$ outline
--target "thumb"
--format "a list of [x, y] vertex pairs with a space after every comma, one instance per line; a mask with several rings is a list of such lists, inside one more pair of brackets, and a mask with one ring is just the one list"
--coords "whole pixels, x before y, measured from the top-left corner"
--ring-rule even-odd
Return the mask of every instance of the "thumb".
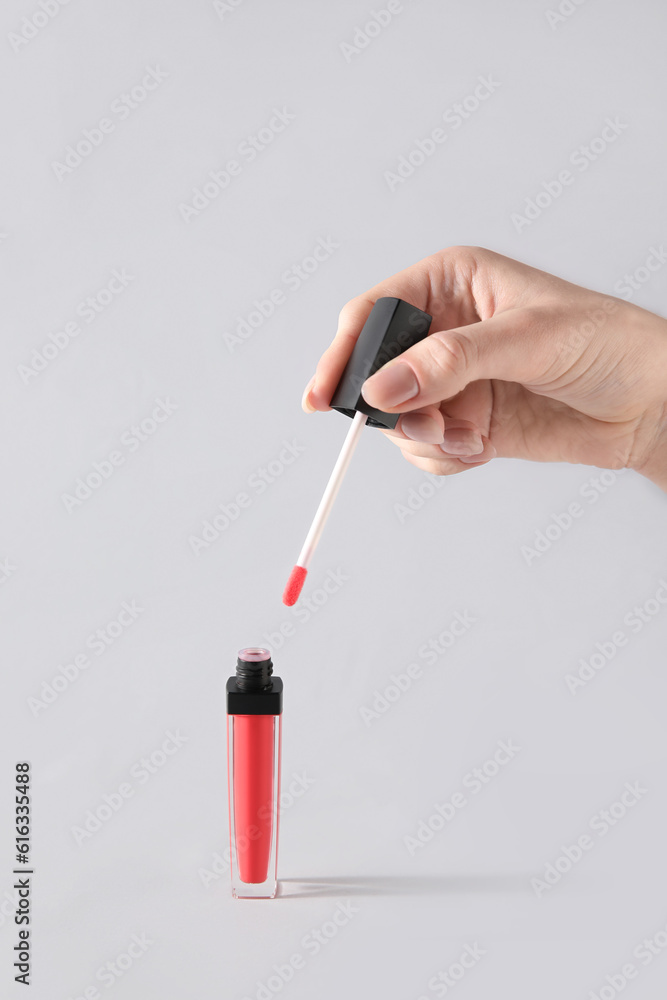
[[373, 407], [386, 411], [409, 411], [456, 396], [471, 382], [482, 379], [497, 379], [533, 384], [548, 376], [550, 380], [559, 373], [554, 368], [565, 370], [573, 363], [571, 353], [564, 350], [563, 338], [553, 337], [553, 324], [546, 313], [534, 308], [506, 310], [489, 319], [454, 329], [435, 332], [384, 366], [362, 385], [363, 398]]

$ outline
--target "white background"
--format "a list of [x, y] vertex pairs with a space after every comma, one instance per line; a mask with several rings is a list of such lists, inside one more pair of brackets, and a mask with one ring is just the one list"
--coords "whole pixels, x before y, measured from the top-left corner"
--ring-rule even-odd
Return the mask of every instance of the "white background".
[[[665, 927], [666, 605], [634, 633], [624, 617], [660, 592], [667, 570], [664, 494], [630, 471], [594, 486], [595, 469], [501, 461], [433, 485], [375, 430], [367, 429], [310, 573], [304, 598], [312, 599], [332, 571], [346, 578], [313, 613], [283, 608], [279, 597], [348, 424], [336, 413], [306, 417], [299, 408], [300, 394], [349, 297], [440, 248], [459, 243], [484, 245], [609, 294], [665, 240], [665, 13], [658, 0], [588, 0], [551, 26], [548, 2], [408, 2], [363, 49], [342, 51], [370, 19], [371, 4], [245, 1], [226, 12], [207, 2], [70, 2], [25, 42], [13, 40], [39, 6], [7, 0], [0, 14], [3, 154], [0, 216], [3, 313], [0, 377], [3, 440], [0, 539], [3, 684], [0, 973], [6, 997], [28, 995], [12, 978], [13, 768], [17, 759], [33, 764], [33, 987], [34, 1000], [111, 996], [113, 1000], [378, 997], [396, 1000], [441, 996], [428, 982], [475, 943], [486, 953], [454, 988], [457, 998], [589, 998], [627, 961], [639, 969], [624, 995], [652, 1000], [665, 993], [667, 952], [644, 965], [632, 950]], [[273, 658], [285, 685], [283, 779], [304, 774], [309, 788], [284, 811], [279, 858], [281, 897], [269, 902], [232, 901], [227, 873], [203, 883], [228, 846], [223, 689], [240, 646], [266, 641], [286, 622], [294, 629]], [[410, 854], [405, 843], [492, 753], [501, 739], [522, 749], [431, 841]], [[603, 128], [607, 117], [628, 127], [521, 233], [511, 221]], [[596, 846], [540, 897], [530, 881], [587, 831]], [[448, 139], [393, 192], [384, 175], [438, 126]], [[179, 208], [232, 158], [243, 170], [189, 223]], [[629, 641], [574, 695], [565, 680], [620, 628]], [[604, 838], [591, 831], [590, 820], [620, 796], [627, 781], [648, 790]], [[252, 502], [197, 555], [191, 538], [241, 491]], [[144, 612], [98, 657], [86, 642], [133, 600]], [[244, 342], [230, 350], [229, 334], [277, 287], [286, 299]], [[430, 666], [418, 651], [450, 625], [458, 611], [476, 623]], [[362, 713], [413, 662], [423, 673], [385, 712], [365, 723]], [[282, 279], [322, 238], [340, 245], [295, 291]], [[126, 781], [134, 794], [81, 844], [75, 829]], [[574, 501], [584, 513], [529, 562], [522, 550]], [[250, 163], [238, 151], [284, 107], [295, 119]], [[133, 279], [90, 324], [76, 310], [106, 286], [115, 268]], [[144, 784], [130, 772], [177, 730], [188, 740]], [[66, 496], [117, 449], [125, 461], [85, 499], [67, 509]], [[67, 173], [54, 166], [105, 116], [115, 128]], [[442, 116], [473, 92], [481, 75], [500, 85], [458, 128]], [[110, 110], [151, 68], [167, 77], [125, 118]], [[153, 942], [110, 987], [95, 976], [125, 952], [134, 934]], [[133, 452], [123, 435], [153, 412], [159, 398], [177, 407]], [[315, 955], [308, 936], [349, 900], [357, 912]], [[24, 370], [67, 323], [78, 319], [81, 331], [36, 374]], [[634, 291], [632, 301], [664, 314], [667, 267]], [[35, 706], [65, 667], [87, 650], [90, 663], [44, 707]], [[298, 952], [305, 963], [285, 986], [271, 977]], [[270, 463], [279, 473], [261, 495], [247, 480]], [[420, 491], [434, 494], [409, 516], [401, 508]], [[286, 441], [303, 450], [291, 464], [278, 464]]]

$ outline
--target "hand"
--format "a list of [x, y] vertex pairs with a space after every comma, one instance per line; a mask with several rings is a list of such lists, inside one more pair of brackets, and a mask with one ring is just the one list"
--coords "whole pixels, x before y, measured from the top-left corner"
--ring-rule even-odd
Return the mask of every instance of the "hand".
[[483, 464], [497, 455], [541, 461], [581, 463], [604, 468], [634, 468], [667, 490], [667, 321], [630, 303], [588, 290], [485, 249], [456, 247], [432, 255], [348, 302], [340, 314], [337, 333], [304, 393], [303, 406], [307, 412], [327, 409], [352, 347], [377, 297], [397, 296], [433, 315], [429, 337], [384, 366], [363, 384], [362, 393], [369, 404], [381, 410], [403, 414], [395, 430], [383, 432], [399, 447], [407, 460], [425, 471], [443, 476]]

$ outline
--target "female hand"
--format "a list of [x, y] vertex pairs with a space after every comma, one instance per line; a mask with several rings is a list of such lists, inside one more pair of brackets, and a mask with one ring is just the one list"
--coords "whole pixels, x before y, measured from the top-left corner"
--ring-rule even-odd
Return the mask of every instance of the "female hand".
[[338, 330], [304, 393], [303, 406], [306, 411], [326, 410], [355, 341], [375, 301], [382, 296], [398, 296], [432, 315], [433, 321], [427, 338], [384, 366], [363, 384], [362, 393], [369, 404], [380, 409], [403, 414], [395, 430], [383, 432], [399, 447], [407, 460], [425, 471], [443, 476], [483, 464], [497, 455], [543, 461], [580, 463], [605, 468], [633, 468], [667, 490], [667, 321], [632, 304], [578, 286], [485, 249], [456, 246], [434, 254], [348, 302], [340, 313]]

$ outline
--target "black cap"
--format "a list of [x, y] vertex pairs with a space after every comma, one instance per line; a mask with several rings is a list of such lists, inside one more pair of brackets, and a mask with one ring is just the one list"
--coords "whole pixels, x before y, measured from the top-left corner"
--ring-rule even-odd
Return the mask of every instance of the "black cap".
[[239, 651], [235, 676], [229, 678], [226, 685], [227, 701], [227, 713], [233, 715], [278, 715], [282, 713], [282, 702], [283, 684], [281, 678], [273, 676], [273, 665], [269, 650], [262, 647], [247, 647]]
[[356, 412], [367, 414], [369, 426], [394, 428], [401, 414], [390, 414], [372, 407], [361, 396], [361, 387], [366, 380], [385, 364], [428, 336], [432, 316], [399, 298], [383, 297], [376, 301], [363, 327], [331, 400], [331, 407], [353, 418]]

